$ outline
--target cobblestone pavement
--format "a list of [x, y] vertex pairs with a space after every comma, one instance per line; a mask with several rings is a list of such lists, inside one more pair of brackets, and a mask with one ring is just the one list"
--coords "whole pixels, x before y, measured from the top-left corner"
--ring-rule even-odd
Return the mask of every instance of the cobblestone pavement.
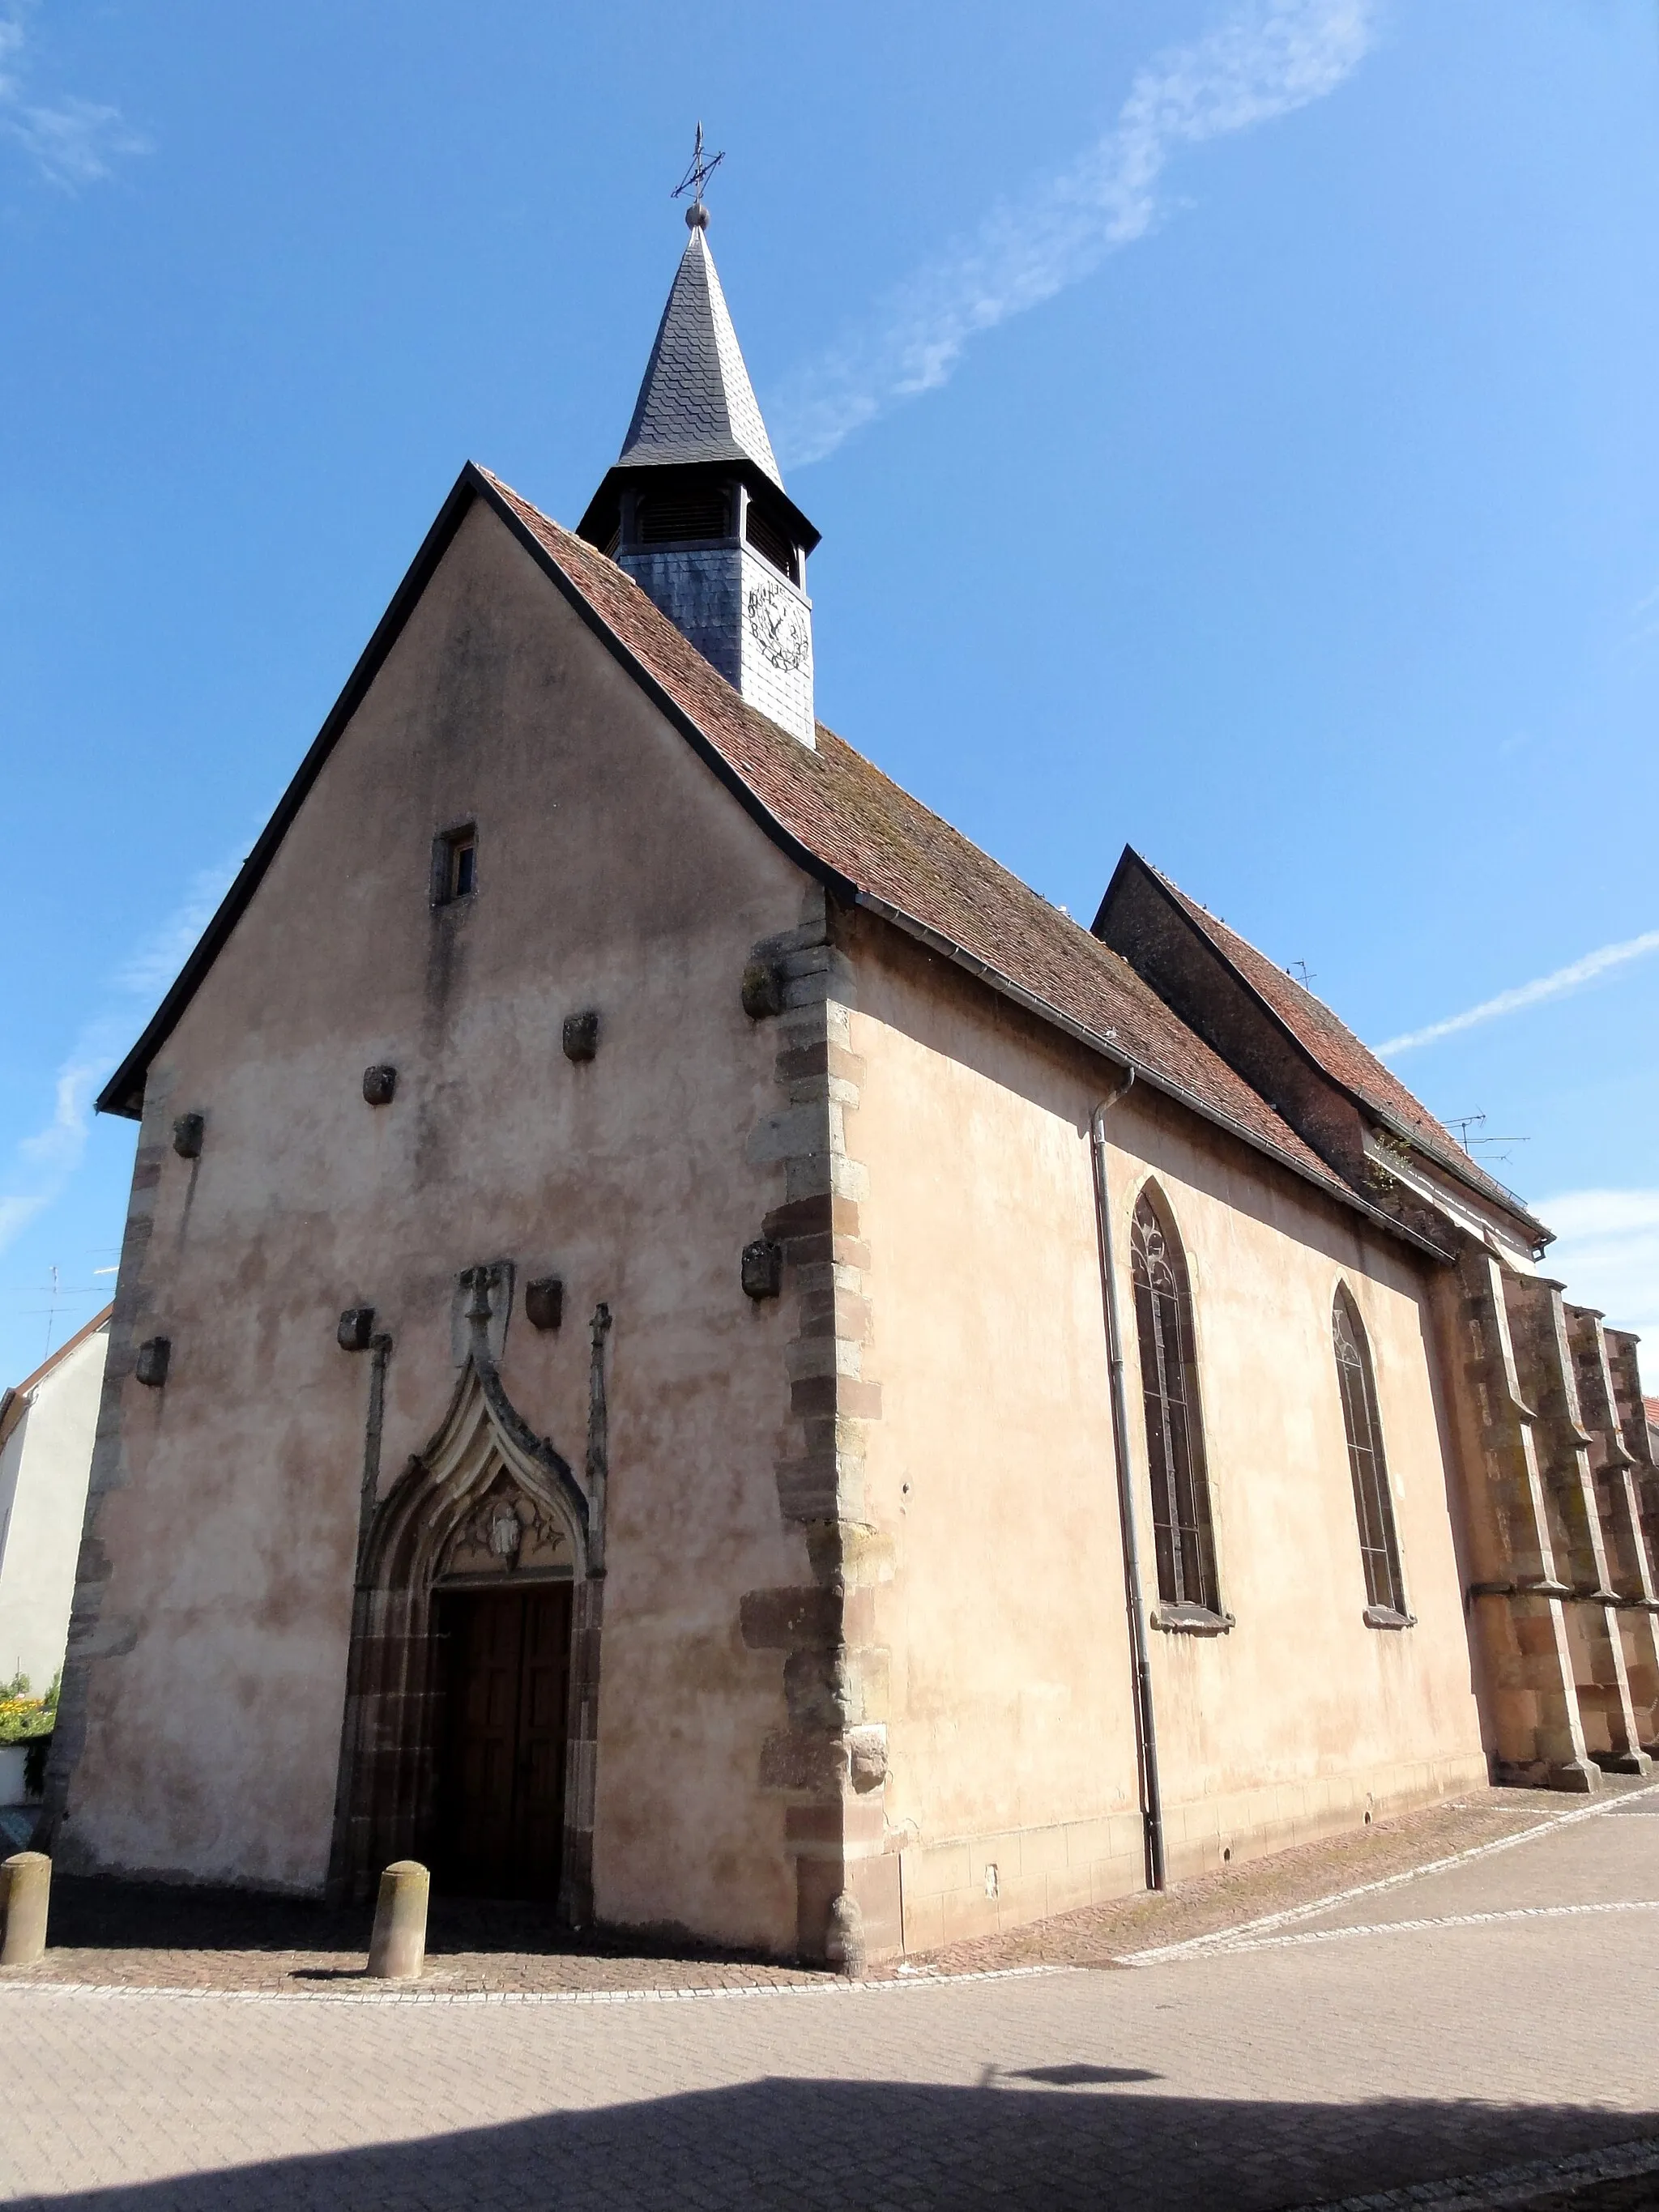
[[[0, 2200], [111, 2212], [522, 2212], [522, 2208], [855, 2208], [1044, 2207], [1044, 2212], [1327, 2206], [1455, 2174], [1488, 2179], [1419, 2203], [1627, 2208], [1659, 2202], [1659, 1790], [1418, 1879], [1309, 1910], [1304, 1899], [1129, 1971], [1039, 1968], [976, 1978], [755, 1986], [674, 2002], [624, 1990], [367, 2000], [361, 1984], [313, 1984], [311, 1996], [0, 1984], [9, 2112], [0, 2135]], [[1553, 2171], [1569, 2153], [1601, 2158]]]
[[[313, 1994], [362, 1983], [372, 1923], [371, 1909], [330, 1910], [306, 1900], [259, 1898], [162, 1886], [59, 1878], [53, 1883], [49, 1951], [35, 1966], [0, 1969], [0, 1990], [15, 1980], [122, 1988]], [[551, 1908], [433, 1898], [425, 1987], [447, 1993], [596, 1991], [655, 1988], [765, 1986], [823, 1982], [825, 1974], [738, 1956], [634, 1942], [574, 1938], [556, 1925]]]
[[[305, 1900], [252, 1899], [234, 1893], [60, 1879], [54, 1887], [51, 1951], [37, 1967], [0, 1971], [0, 1987], [15, 1978], [105, 1985], [301, 1992], [362, 1979], [369, 1936], [368, 1911], [329, 1911]], [[1030, 1928], [958, 1944], [917, 1963], [933, 1972], [981, 1972], [1039, 1964], [1101, 1966], [1140, 1948], [1176, 1942], [1374, 1881], [1560, 1818], [1574, 1802], [1545, 1791], [1484, 1790], [1443, 1806], [1188, 1882], [1164, 1897], [1138, 1895]], [[696, 1986], [736, 1987], [820, 1982], [823, 1975], [763, 1961], [617, 1942], [574, 1940], [541, 1908], [434, 1899], [427, 1984], [449, 1991], [589, 1991]]]

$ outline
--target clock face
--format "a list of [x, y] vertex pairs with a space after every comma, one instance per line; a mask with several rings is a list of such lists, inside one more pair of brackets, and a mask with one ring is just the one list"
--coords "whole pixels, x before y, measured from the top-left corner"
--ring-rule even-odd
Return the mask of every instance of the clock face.
[[781, 585], [767, 583], [750, 587], [746, 593], [745, 611], [748, 628], [763, 655], [779, 671], [794, 671], [805, 665], [810, 658], [810, 631], [805, 612]]

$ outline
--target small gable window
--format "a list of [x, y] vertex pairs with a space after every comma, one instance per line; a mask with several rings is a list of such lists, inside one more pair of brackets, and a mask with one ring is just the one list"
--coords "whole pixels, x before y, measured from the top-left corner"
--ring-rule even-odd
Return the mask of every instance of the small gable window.
[[1172, 1224], [1146, 1190], [1134, 1209], [1132, 1234], [1132, 1264], [1160, 1598], [1171, 1613], [1158, 1624], [1172, 1627], [1199, 1625], [1203, 1615], [1220, 1617], [1213, 1537], [1197, 1385], [1192, 1308], [1187, 1267]]
[[1357, 1307], [1346, 1286], [1340, 1285], [1333, 1306], [1333, 1334], [1367, 1598], [1365, 1618], [1370, 1626], [1389, 1627], [1409, 1626], [1389, 1484], [1382, 1444], [1373, 1372], [1366, 1334]]
[[437, 906], [471, 897], [477, 890], [477, 844], [476, 828], [470, 824], [441, 834], [434, 842], [432, 874], [432, 902]]

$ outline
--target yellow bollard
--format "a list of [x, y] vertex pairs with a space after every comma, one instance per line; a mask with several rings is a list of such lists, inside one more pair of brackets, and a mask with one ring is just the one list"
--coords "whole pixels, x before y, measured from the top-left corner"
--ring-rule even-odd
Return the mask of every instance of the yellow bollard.
[[45, 1951], [49, 1905], [52, 1861], [46, 1854], [26, 1850], [10, 1856], [0, 1865], [0, 1904], [4, 1914], [4, 1937], [0, 1942], [0, 1966], [24, 1965], [38, 1960]]
[[386, 1867], [380, 1880], [367, 1972], [372, 1978], [395, 1979], [418, 1979], [423, 1968], [430, 1878], [428, 1869], [415, 1861], [402, 1861]]

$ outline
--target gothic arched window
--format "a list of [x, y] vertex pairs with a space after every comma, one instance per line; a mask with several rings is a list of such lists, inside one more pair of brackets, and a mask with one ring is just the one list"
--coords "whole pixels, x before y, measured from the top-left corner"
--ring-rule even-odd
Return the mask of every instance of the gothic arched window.
[[1197, 1385], [1191, 1303], [1186, 1265], [1172, 1227], [1163, 1216], [1148, 1192], [1143, 1192], [1134, 1211], [1132, 1236], [1132, 1261], [1160, 1597], [1169, 1605], [1194, 1605], [1214, 1614], [1220, 1611]]
[[1371, 1363], [1364, 1328], [1350, 1292], [1340, 1285], [1332, 1310], [1334, 1345], [1341, 1395], [1359, 1540], [1366, 1581], [1368, 1607], [1404, 1618], [1407, 1611], [1390, 1490], [1383, 1449]]

